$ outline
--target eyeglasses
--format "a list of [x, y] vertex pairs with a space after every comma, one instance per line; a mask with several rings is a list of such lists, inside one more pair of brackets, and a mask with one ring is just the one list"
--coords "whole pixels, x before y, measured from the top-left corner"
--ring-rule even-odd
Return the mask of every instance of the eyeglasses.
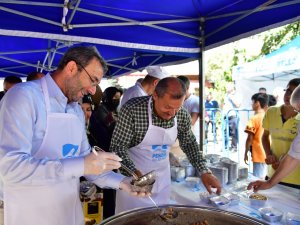
[[89, 78], [92, 85], [95, 86], [99, 84], [100, 82], [101, 81], [97, 78], [95, 78], [93, 79], [92, 77], [87, 71], [80, 63], [76, 62], [77, 66], [78, 65], [85, 71]]
[[300, 110], [297, 110], [296, 108], [292, 109], [295, 111], [293, 112], [300, 113]]
[[291, 90], [288, 88], [289, 89], [284, 89], [286, 95], [291, 96], [293, 92], [293, 90]]

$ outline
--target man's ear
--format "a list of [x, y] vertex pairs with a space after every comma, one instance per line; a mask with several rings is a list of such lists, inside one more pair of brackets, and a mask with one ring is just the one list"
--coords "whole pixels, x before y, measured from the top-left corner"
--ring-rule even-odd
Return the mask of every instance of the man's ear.
[[158, 96], [155, 90], [152, 94], [152, 98], [155, 100], [157, 100]]
[[153, 85], [156, 86], [158, 84], [159, 80], [160, 79], [156, 79], [153, 81]]
[[78, 67], [75, 61], [72, 60], [70, 61], [66, 64], [65, 68], [69, 75], [70, 74], [76, 74], [73, 72], [77, 72], [78, 71]]

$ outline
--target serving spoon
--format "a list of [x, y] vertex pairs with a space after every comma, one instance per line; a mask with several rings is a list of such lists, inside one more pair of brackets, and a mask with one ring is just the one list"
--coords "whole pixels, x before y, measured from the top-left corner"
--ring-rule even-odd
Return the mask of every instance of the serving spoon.
[[[137, 180], [141, 178], [134, 172], [126, 166], [124, 164], [120, 163], [122, 168], [128, 172], [128, 173], [132, 175], [135, 180]], [[96, 155], [98, 155], [97, 151], [105, 152], [104, 150], [97, 146], [93, 146], [92, 148], [92, 152]], [[155, 201], [153, 200], [151, 196], [148, 196], [148, 197], [152, 202], [155, 206], [157, 208], [159, 208]]]

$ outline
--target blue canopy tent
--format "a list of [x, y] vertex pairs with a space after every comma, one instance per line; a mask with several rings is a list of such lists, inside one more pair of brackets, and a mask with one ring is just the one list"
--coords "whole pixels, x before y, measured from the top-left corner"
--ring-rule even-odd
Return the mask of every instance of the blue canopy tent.
[[251, 62], [236, 66], [233, 69], [232, 75], [234, 80], [248, 80], [258, 82], [262, 82], [271, 80], [275, 80], [284, 81], [297, 77], [299, 77], [300, 73], [300, 35], [279, 49], [271, 53]]
[[[63, 53], [70, 46], [76, 44], [94, 44], [109, 63], [110, 67], [109, 76], [117, 76], [139, 70], [149, 65], [164, 64], [172, 64], [196, 59], [200, 59], [200, 70], [202, 75], [202, 54], [204, 50], [222, 45], [265, 30], [299, 20], [300, 0], [220, 0], [216, 1], [198, 0], [154, 0], [150, 1], [134, 0], [104, 0], [100, 1], [90, 0], [76, 0], [70, 1], [50, 0], [28, 1], [0, 0], [0, 60], [0, 76], [5, 76], [9, 74], [24, 75], [37, 67], [46, 71], [54, 70], [57, 63], [56, 55]], [[203, 76], [201, 76], [199, 86], [203, 87]], [[201, 87], [200, 97], [204, 95]], [[204, 141], [200, 139], [201, 145]]]
[[300, 5], [300, 0], [268, 0], [243, 1], [223, 0], [216, 1], [194, 0], [187, 1], [177, 0], [159, 0], [149, 1], [127, 0], [118, 1], [104, 0], [100, 1], [88, 0], [64, 0], [48, 0], [30, 1], [0, 0], [0, 41], [1, 45], [0, 54], [1, 59], [0, 66], [1, 71], [0, 76], [5, 76], [9, 74], [15, 74], [22, 76], [38, 67], [46, 71], [54, 70], [57, 63], [56, 54], [60, 55], [70, 46], [76, 44], [95, 44], [101, 53], [110, 65], [110, 76], [116, 76], [142, 69], [146, 66], [156, 64], [173, 64], [198, 59], [202, 50], [212, 48], [270, 28], [295, 21], [299, 19]]

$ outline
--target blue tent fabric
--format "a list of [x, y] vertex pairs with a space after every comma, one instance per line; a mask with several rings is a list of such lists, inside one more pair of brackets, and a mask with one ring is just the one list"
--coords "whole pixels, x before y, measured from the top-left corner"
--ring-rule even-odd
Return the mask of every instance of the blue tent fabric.
[[118, 76], [142, 69], [149, 65], [166, 65], [190, 61], [199, 58], [201, 51], [208, 49], [281, 25], [299, 20], [300, 0], [220, 0], [216, 1], [198, 0], [154, 0], [150, 1], [134, 0], [104, 0], [100, 1], [88, 0], [64, 0], [45, 0], [31, 1], [1, 0], [0, 5], [0, 71], [0, 76], [14, 75], [23, 76], [37, 67], [44, 71], [50, 71], [54, 70], [61, 55], [69, 47], [77, 44], [84, 45], [95, 45], [108, 62], [110, 68], [108, 76]]

